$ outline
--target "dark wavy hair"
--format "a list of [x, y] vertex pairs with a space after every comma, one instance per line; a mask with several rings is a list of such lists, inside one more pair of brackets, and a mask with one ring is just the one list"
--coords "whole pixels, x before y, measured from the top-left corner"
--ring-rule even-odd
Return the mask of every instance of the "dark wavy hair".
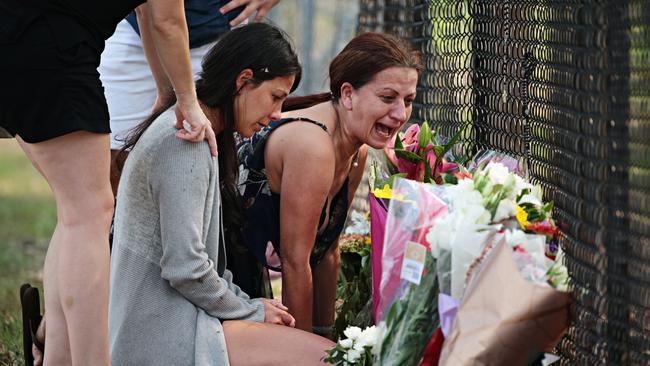
[[[217, 135], [220, 183], [223, 204], [229, 215], [224, 215], [224, 224], [226, 233], [235, 231], [229, 229], [241, 226], [243, 214], [236, 191], [236, 184], [238, 172], [238, 163], [236, 154], [234, 100], [240, 90], [236, 90], [236, 78], [244, 69], [251, 69], [254, 77], [248, 82], [258, 86], [263, 82], [279, 77], [295, 75], [295, 80], [290, 91], [296, 90], [301, 78], [302, 69], [294, 49], [286, 34], [277, 27], [264, 23], [253, 23], [232, 30], [224, 34], [202, 60], [202, 70], [196, 83], [196, 89], [198, 100], [207, 106], [218, 110], [225, 129]], [[153, 112], [149, 117], [133, 129], [127, 138], [118, 158], [134, 146], [149, 126], [165, 111], [176, 102], [172, 97], [170, 103]]]
[[419, 74], [423, 68], [422, 60], [420, 52], [413, 49], [406, 41], [391, 35], [381, 33], [370, 32], [359, 35], [352, 39], [345, 47], [331, 62], [329, 68], [330, 92], [316, 94], [305, 96], [288, 97], [283, 104], [283, 111], [302, 109], [330, 100], [336, 102], [340, 97], [340, 90], [343, 83], [349, 82], [356, 90], [371, 81], [376, 74], [390, 67], [403, 67], [415, 69]]

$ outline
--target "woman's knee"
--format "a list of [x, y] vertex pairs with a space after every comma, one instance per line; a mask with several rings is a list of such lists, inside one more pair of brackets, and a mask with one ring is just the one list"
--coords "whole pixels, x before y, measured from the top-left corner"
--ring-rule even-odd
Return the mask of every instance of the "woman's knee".
[[319, 264], [320, 269], [338, 270], [340, 263], [340, 254], [338, 246], [334, 246], [328, 250], [323, 257], [323, 258]]
[[65, 197], [57, 196], [58, 216], [59, 222], [65, 226], [96, 224], [106, 226], [106, 230], [110, 227], [110, 223], [114, 209], [114, 197], [108, 183], [105, 189], [89, 195], [81, 195], [76, 197], [64, 196]]

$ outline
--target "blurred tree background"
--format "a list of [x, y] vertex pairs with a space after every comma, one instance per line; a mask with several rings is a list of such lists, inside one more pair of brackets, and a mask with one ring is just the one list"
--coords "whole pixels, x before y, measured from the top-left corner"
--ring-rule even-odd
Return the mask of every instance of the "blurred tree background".
[[303, 66], [303, 78], [300, 85], [295, 94], [300, 95], [310, 94], [315, 92], [328, 91], [329, 81], [327, 77], [329, 64], [332, 59], [356, 33], [359, 5], [357, 1], [337, 0], [318, 1], [314, 0], [282, 0], [268, 15], [269, 20], [287, 32], [293, 41]]

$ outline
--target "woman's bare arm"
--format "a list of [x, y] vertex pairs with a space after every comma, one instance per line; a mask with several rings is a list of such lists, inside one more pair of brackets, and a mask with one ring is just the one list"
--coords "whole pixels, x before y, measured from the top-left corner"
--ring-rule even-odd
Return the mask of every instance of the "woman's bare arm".
[[[216, 155], [217, 151], [216, 140], [211, 124], [199, 106], [190, 62], [188, 32], [182, 0], [150, 0], [146, 3], [137, 8], [137, 12], [145, 53], [156, 81], [158, 92], [167, 92], [171, 86], [176, 94], [177, 104], [177, 121], [176, 125], [180, 130], [177, 136], [190, 141], [200, 141], [207, 138], [212, 155]], [[191, 132], [183, 130], [183, 121], [188, 121], [191, 128]]]
[[[278, 129], [271, 138], [267, 146], [267, 170], [269, 157], [282, 160], [275, 166], [281, 166], [280, 192], [281, 196], [280, 213], [280, 228], [283, 286], [282, 300], [296, 320], [296, 327], [311, 332], [312, 328], [312, 302], [313, 296], [312, 277], [309, 259], [314, 243], [321, 213], [332, 184], [334, 168], [334, 152], [330, 137], [318, 126], [302, 122], [293, 122], [291, 126]], [[294, 136], [300, 136], [299, 140]]]

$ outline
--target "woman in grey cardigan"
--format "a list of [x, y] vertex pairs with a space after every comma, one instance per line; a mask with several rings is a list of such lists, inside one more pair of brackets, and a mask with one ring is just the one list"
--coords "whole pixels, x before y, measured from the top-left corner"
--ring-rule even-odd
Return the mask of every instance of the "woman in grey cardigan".
[[301, 71], [296, 55], [281, 31], [269, 25], [257, 23], [233, 30], [225, 35], [204, 59], [202, 73], [197, 83], [197, 96], [218, 137], [219, 157], [213, 160], [207, 143], [191, 143], [175, 138], [174, 111], [167, 106], [159, 109], [136, 129], [124, 149], [132, 149], [125, 165], [118, 191], [110, 282], [109, 335], [112, 365], [189, 365], [320, 364], [326, 350], [334, 345], [329, 340], [293, 328], [295, 321], [282, 304], [274, 300], [250, 298], [231, 282], [232, 275], [226, 268], [224, 229], [235, 228], [241, 215], [236, 209], [222, 210], [223, 203], [236, 199], [234, 183], [237, 173], [233, 131], [247, 138], [271, 120], [279, 119], [282, 102], [299, 83]]

